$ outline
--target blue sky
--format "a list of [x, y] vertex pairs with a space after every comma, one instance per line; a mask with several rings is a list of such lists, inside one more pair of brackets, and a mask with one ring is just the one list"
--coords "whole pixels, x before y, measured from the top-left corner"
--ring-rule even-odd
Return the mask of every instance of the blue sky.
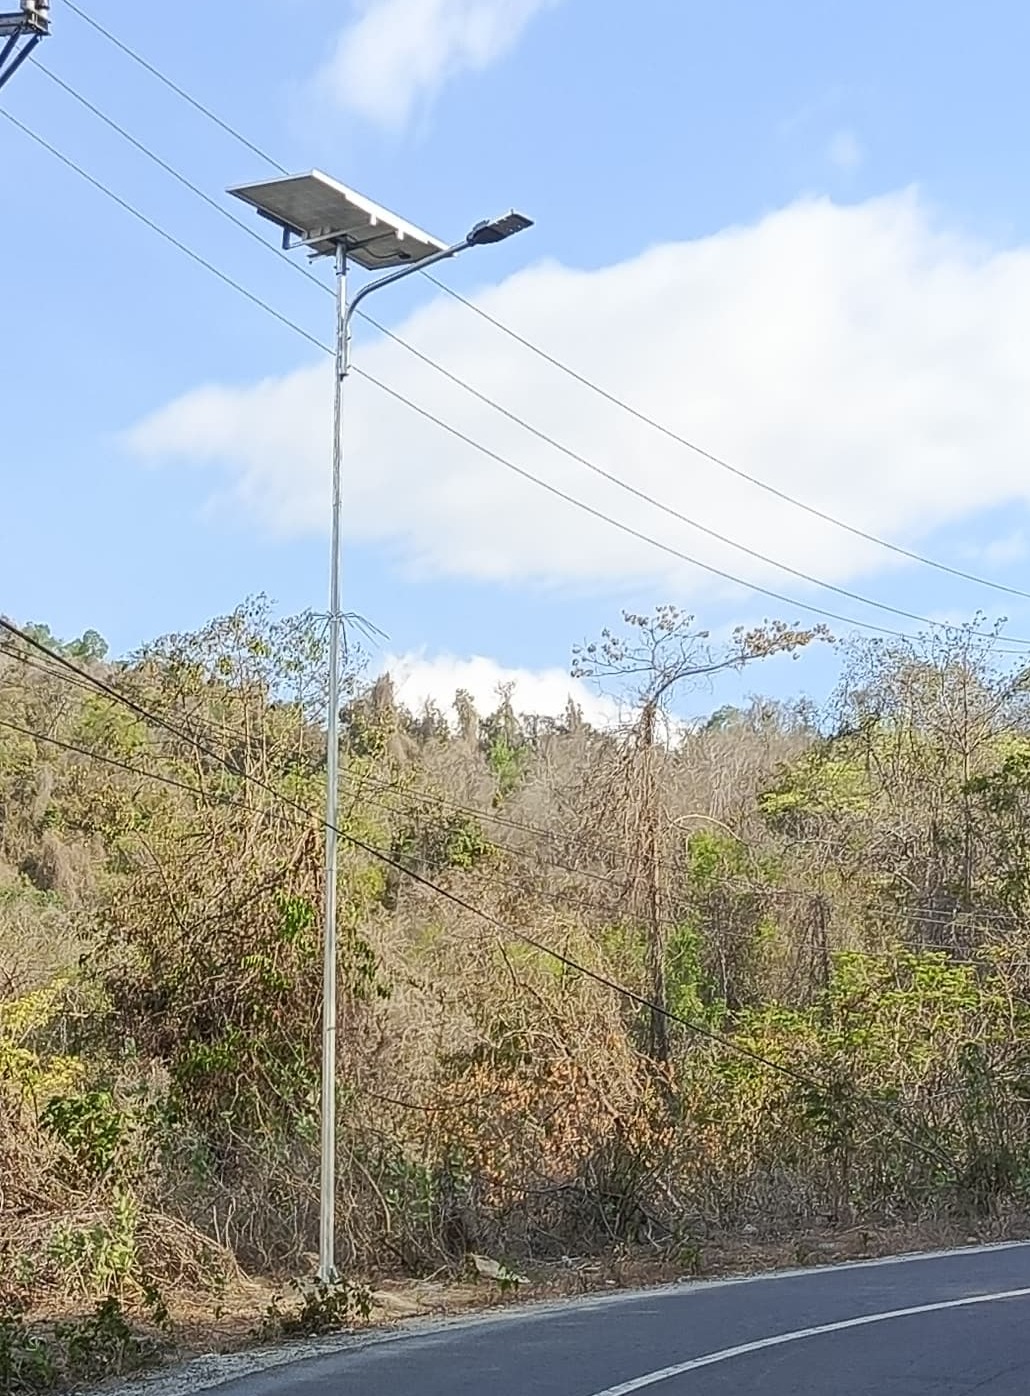
[[[538, 343], [661, 421], [770, 483], [876, 534], [964, 569], [1027, 590], [1030, 200], [1021, 177], [1027, 102], [1022, 68], [1030, 16], [1018, 3], [827, 6], [646, 0], [631, 23], [615, 0], [385, 0], [136, 6], [89, 0], [82, 7], [291, 169], [323, 168], [444, 239], [513, 204], [538, 220], [530, 234], [449, 265], [445, 280]], [[122, 652], [158, 632], [192, 627], [261, 589], [287, 609], [325, 606], [328, 382], [316, 351], [171, 248], [5, 122], [0, 120], [3, 401], [0, 610], [72, 634], [94, 625]], [[348, 426], [346, 604], [380, 626], [410, 688], [447, 694], [458, 680], [483, 686], [517, 670], [527, 706], [557, 704], [571, 644], [631, 609], [672, 599], [715, 627], [805, 612], [723, 583], [586, 518], [356, 383]], [[818, 578], [927, 617], [1008, 614], [1011, 634], [1030, 637], [1030, 602], [942, 576], [792, 510], [632, 422], [414, 278], [369, 309], [441, 363], [599, 465], [719, 532]], [[1, 105], [160, 224], [321, 339], [332, 338], [330, 300], [203, 205], [27, 64], [4, 92]], [[916, 629], [704, 538], [542, 446], [362, 329], [354, 361], [512, 461], [673, 547], [801, 601], [902, 630]], [[54, 0], [53, 33], [38, 53], [46, 65], [212, 195], [267, 169]], [[834, 663], [827, 655], [750, 674], [743, 688], [825, 691]]]

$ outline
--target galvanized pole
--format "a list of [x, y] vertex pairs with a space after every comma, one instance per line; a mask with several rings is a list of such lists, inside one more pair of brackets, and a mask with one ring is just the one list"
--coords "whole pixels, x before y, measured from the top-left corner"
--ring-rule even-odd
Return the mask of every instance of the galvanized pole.
[[332, 472], [332, 507], [330, 588], [325, 859], [325, 891], [323, 956], [322, 1063], [319, 1276], [324, 1283], [331, 1283], [336, 1277], [335, 1250], [337, 994], [337, 952], [338, 806], [340, 732], [340, 674], [343, 645], [343, 618], [341, 608], [341, 548], [343, 432], [343, 389], [348, 366], [347, 265], [346, 247], [341, 241], [336, 248], [336, 351], [335, 355]]
[[[336, 243], [336, 330], [333, 435], [329, 673], [325, 861], [324, 981], [323, 986], [319, 1278], [330, 1284], [337, 1278], [335, 1253], [337, 989], [337, 913], [340, 680], [341, 657], [344, 651], [341, 594], [343, 421], [343, 393], [350, 365], [350, 325], [359, 304], [370, 294], [474, 246], [499, 239], [483, 236], [491, 225], [479, 224], [466, 238], [415, 263], [406, 264], [361, 287], [350, 303], [347, 297], [347, 247], [343, 238]], [[520, 218], [519, 225], [502, 236], [521, 230], [529, 222]]]

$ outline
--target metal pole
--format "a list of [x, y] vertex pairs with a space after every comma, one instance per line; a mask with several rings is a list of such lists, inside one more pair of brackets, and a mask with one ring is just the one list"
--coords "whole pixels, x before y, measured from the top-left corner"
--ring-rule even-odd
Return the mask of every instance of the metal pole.
[[329, 659], [325, 857], [324, 958], [323, 971], [321, 1137], [319, 1277], [328, 1284], [336, 1278], [335, 1247], [337, 991], [337, 907], [340, 670], [342, 642], [341, 568], [342, 467], [343, 459], [343, 390], [348, 364], [347, 270], [346, 247], [340, 242], [336, 252], [336, 349], [334, 375], [333, 453], [332, 464], [332, 532], [330, 578]]
[[401, 267], [361, 287], [349, 304], [347, 297], [347, 259], [345, 242], [336, 243], [336, 332], [333, 434], [331, 573], [329, 631], [329, 682], [327, 736], [327, 763], [322, 1052], [319, 1278], [329, 1284], [337, 1278], [335, 1255], [336, 1094], [337, 1009], [336, 975], [337, 961], [336, 923], [337, 913], [340, 666], [342, 644], [341, 577], [341, 546], [344, 383], [350, 368], [350, 324], [360, 302], [371, 293], [459, 253], [473, 244], [470, 237], [419, 261]]
[[[336, 332], [334, 386], [328, 694], [325, 829], [325, 891], [323, 948], [323, 971], [319, 1265], [319, 1279], [330, 1284], [337, 1278], [335, 1255], [337, 990], [337, 918], [340, 675], [343, 632], [341, 596], [343, 421], [344, 383], [349, 370], [350, 321], [361, 298], [377, 288], [419, 268], [409, 265], [361, 288], [350, 304], [347, 297], [347, 257], [345, 243], [339, 242], [336, 251]], [[464, 243], [424, 260], [423, 266], [454, 254]]]

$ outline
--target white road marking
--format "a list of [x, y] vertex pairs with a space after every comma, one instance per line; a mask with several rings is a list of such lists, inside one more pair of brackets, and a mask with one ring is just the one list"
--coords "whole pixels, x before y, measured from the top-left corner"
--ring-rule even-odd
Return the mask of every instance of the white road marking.
[[1030, 1297], [1029, 1287], [864, 1315], [841, 1321], [780, 1334], [706, 1354], [641, 1376], [597, 1392], [592, 1396], [628, 1396], [645, 1388], [684, 1374], [755, 1352], [822, 1335], [912, 1316], [977, 1305], [1003, 1300]]

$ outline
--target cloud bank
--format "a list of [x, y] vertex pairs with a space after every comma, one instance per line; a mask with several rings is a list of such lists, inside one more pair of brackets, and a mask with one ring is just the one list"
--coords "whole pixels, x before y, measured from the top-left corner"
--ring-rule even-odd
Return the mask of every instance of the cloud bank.
[[511, 685], [511, 701], [515, 712], [560, 718], [565, 714], [570, 699], [579, 707], [585, 719], [594, 726], [604, 727], [619, 719], [619, 705], [612, 699], [598, 694], [582, 681], [571, 678], [567, 670], [556, 668], [537, 670], [506, 667], [487, 657], [460, 658], [452, 655], [407, 655], [387, 656], [380, 668], [391, 675], [397, 700], [412, 712], [419, 712], [428, 700], [436, 704], [447, 717], [454, 717], [452, 707], [457, 690], [465, 690], [472, 696], [476, 709], [482, 716], [494, 712], [500, 703], [499, 691], [502, 686]]

